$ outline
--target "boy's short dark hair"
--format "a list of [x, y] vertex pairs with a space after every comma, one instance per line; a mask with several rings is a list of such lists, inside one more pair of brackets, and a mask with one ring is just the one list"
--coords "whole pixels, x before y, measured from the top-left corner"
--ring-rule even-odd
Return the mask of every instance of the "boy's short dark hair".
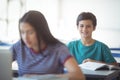
[[88, 12], [83, 12], [79, 14], [77, 18], [76, 25], [80, 24], [79, 23], [79, 21], [84, 20], [91, 20], [93, 24], [94, 28], [95, 26], [96, 28], [97, 22], [96, 16], [92, 13]]

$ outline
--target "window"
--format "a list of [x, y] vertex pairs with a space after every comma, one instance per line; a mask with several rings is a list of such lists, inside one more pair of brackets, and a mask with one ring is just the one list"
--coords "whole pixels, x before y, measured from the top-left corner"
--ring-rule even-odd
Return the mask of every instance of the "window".
[[0, 5], [0, 14], [1, 12], [0, 19], [0, 36], [1, 38], [0, 39], [4, 41], [10, 41], [15, 40], [19, 38], [18, 27], [18, 21], [22, 13], [24, 4], [22, 4], [24, 3], [20, 1], [22, 0], [1, 0]]

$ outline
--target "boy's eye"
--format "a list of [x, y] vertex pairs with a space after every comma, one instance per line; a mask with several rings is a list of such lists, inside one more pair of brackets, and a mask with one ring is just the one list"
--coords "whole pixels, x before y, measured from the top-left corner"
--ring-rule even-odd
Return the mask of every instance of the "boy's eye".
[[82, 25], [80, 25], [80, 27], [85, 27]]
[[85, 27], [83, 25], [79, 25], [79, 27]]

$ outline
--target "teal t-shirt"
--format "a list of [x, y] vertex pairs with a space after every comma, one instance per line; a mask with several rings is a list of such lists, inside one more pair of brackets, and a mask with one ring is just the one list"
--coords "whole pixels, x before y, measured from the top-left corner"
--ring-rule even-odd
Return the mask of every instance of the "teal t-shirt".
[[84, 46], [81, 41], [82, 40], [75, 40], [77, 41], [73, 41], [71, 42], [67, 45], [69, 50], [71, 53], [75, 58], [78, 64], [81, 64], [83, 60], [89, 58], [94, 60], [101, 61], [108, 63], [111, 63], [116, 62], [116, 61], [112, 55], [110, 49], [109, 50], [108, 46], [101, 42], [96, 40], [97, 41], [93, 42], [95, 43], [89, 46]]

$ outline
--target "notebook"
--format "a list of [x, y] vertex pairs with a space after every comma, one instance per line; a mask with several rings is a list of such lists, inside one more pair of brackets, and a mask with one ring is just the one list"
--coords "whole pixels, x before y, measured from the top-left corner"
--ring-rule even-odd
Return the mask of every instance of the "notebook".
[[12, 75], [11, 64], [12, 62], [11, 63], [12, 59], [12, 55], [9, 50], [8, 48], [1, 48], [0, 46], [0, 80], [12, 80]]

